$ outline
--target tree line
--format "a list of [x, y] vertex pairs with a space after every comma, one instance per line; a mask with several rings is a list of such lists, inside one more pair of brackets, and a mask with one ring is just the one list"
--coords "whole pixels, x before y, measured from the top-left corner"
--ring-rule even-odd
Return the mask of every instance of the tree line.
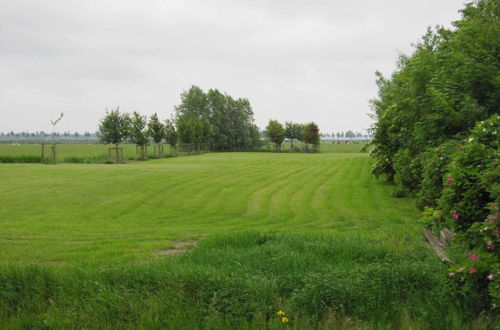
[[[294, 151], [294, 141], [299, 141], [304, 143], [305, 145], [304, 151], [318, 151], [318, 147], [320, 142], [320, 134], [318, 126], [313, 122], [306, 124], [302, 124], [290, 122], [286, 122], [284, 127], [278, 120], [270, 120], [263, 133], [274, 146], [275, 150], [281, 150], [282, 144], [286, 137], [290, 142], [290, 150]], [[309, 149], [309, 145], [311, 145], [312, 149]]]
[[175, 109], [174, 117], [161, 121], [156, 113], [149, 118], [135, 111], [131, 114], [120, 113], [119, 109], [107, 110], [105, 116], [100, 120], [99, 133], [100, 141], [105, 144], [113, 144], [117, 162], [120, 151], [119, 144], [126, 141], [137, 145], [138, 157], [142, 159], [146, 157], [146, 146], [152, 143], [155, 149], [155, 155], [162, 157], [162, 142], [165, 141], [175, 153], [177, 143], [190, 144], [199, 149], [207, 147], [216, 151], [247, 150], [259, 148], [262, 144], [261, 135], [263, 134], [275, 146], [275, 150], [281, 150], [281, 146], [285, 138], [289, 139], [293, 150], [293, 141], [302, 141], [305, 145], [305, 151], [317, 151], [320, 140], [319, 128], [315, 123], [301, 124], [286, 122], [284, 127], [279, 121], [271, 120], [264, 131], [260, 132], [254, 121], [252, 108], [249, 101], [244, 98], [236, 99], [226, 93], [222, 93], [216, 89], [211, 89], [205, 93], [200, 87], [192, 86], [189, 90], [182, 92], [180, 103]]
[[163, 151], [161, 146], [164, 140], [170, 146], [175, 153], [178, 136], [174, 123], [172, 119], [167, 119], [162, 122], [156, 113], [151, 115], [149, 119], [135, 111], [131, 114], [124, 113], [120, 113], [119, 108], [110, 110], [106, 110], [106, 114], [101, 120], [99, 128], [99, 138], [102, 143], [115, 145], [114, 149], [116, 162], [120, 162], [120, 150], [119, 145], [126, 141], [136, 144], [139, 158], [146, 159], [146, 147], [152, 142], [155, 146], [155, 156], [163, 157]]
[[181, 101], [179, 105], [175, 107], [175, 121], [180, 140], [184, 143], [209, 144], [213, 150], [242, 150], [254, 148], [260, 146], [260, 140], [259, 129], [254, 123], [253, 112], [249, 101], [245, 98], [240, 98], [236, 99], [225, 93], [222, 93], [216, 89], [211, 89], [206, 93], [200, 88], [196, 86], [192, 86], [189, 90], [181, 93]]
[[414, 196], [424, 211], [423, 221], [433, 230], [439, 230], [446, 227], [457, 233], [456, 240], [469, 251], [471, 257], [461, 258], [451, 267], [449, 276], [462, 290], [467, 286], [476, 288], [477, 302], [481, 308], [498, 310], [500, 303], [500, 223], [499, 219], [500, 193], [500, 152], [500, 119], [498, 115], [500, 106], [500, 2], [493, 0], [480, 0], [469, 4], [461, 11], [462, 17], [454, 23], [452, 29], [437, 27], [427, 31], [411, 56], [400, 55], [397, 71], [388, 79], [377, 73], [378, 97], [371, 101], [376, 121], [373, 127], [372, 154], [376, 161], [371, 171], [378, 176], [382, 175], [396, 184], [396, 194], [400, 196]]
[[102, 143], [115, 145], [116, 160], [119, 161], [119, 144], [126, 141], [137, 145], [140, 159], [146, 157], [146, 146], [153, 142], [155, 148], [155, 155], [161, 156], [162, 150], [161, 145], [164, 140], [175, 151], [178, 142], [193, 145], [198, 150], [207, 146], [213, 150], [246, 150], [260, 146], [260, 136], [258, 128], [254, 123], [253, 113], [249, 100], [242, 98], [236, 99], [215, 89], [210, 89], [206, 94], [200, 87], [192, 86], [189, 90], [182, 93], [180, 104], [175, 107], [175, 117], [161, 121], [156, 113], [149, 118], [134, 111], [132, 114], [122, 113], [117, 109], [107, 111], [99, 126], [99, 138]]

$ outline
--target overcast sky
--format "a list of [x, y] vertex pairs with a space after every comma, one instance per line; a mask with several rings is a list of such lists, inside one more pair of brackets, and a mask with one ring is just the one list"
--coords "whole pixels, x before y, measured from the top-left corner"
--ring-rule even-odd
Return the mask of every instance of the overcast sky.
[[59, 0], [0, 0], [0, 131], [51, 131], [50, 121], [63, 111], [65, 116], [58, 126], [58, 131], [95, 131], [106, 109], [118, 106], [125, 112], [136, 110], [144, 114], [158, 113], [162, 119], [169, 117], [179, 100], [180, 93], [194, 84], [206, 90], [216, 88], [235, 97], [247, 97], [252, 104], [257, 125], [263, 129], [269, 119], [299, 122], [315, 121], [323, 132], [349, 130], [361, 131], [370, 126], [368, 100], [376, 96], [375, 71], [388, 75], [394, 70], [398, 52], [412, 53], [411, 45], [425, 33], [426, 27], [438, 24], [450, 26], [450, 22], [460, 17], [458, 10], [463, 7], [463, 0], [371, 0], [253, 0], [200, 0], [196, 1], [158, 0], [139, 1], [123, 0]]

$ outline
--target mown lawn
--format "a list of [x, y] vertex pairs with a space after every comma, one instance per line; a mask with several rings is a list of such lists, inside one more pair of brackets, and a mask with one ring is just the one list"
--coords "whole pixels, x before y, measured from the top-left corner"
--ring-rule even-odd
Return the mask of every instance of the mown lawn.
[[[446, 268], [423, 242], [414, 204], [411, 200], [391, 198], [392, 187], [370, 176], [371, 159], [365, 153], [339, 152], [332, 145], [330, 151], [317, 154], [267, 153], [216, 153], [114, 165], [96, 164], [0, 164], [0, 326], [11, 328], [163, 328], [172, 329], [297, 328], [445, 328], [467, 328], [475, 315], [467, 299], [475, 298], [467, 292], [458, 293], [446, 276]], [[187, 248], [188, 252], [174, 255], [164, 254], [177, 243], [195, 239], [199, 244]], [[275, 313], [284, 309], [289, 321], [286, 325]]]
[[2, 202], [0, 209], [0, 259], [1, 263], [18, 262], [38, 263], [53, 262], [147, 260], [156, 258], [154, 250], [172, 247], [171, 241], [197, 239], [216, 234], [246, 230], [303, 233], [327, 232], [336, 233], [348, 232], [368, 238], [391, 239], [397, 244], [403, 240], [416, 244], [420, 242], [419, 227], [415, 220], [416, 212], [412, 201], [390, 198], [391, 187], [374, 179], [369, 173], [370, 161], [366, 154], [340, 154], [211, 153], [194, 156], [117, 165], [91, 165], [59, 164], [55, 166], [18, 164], [0, 165], [0, 194]]

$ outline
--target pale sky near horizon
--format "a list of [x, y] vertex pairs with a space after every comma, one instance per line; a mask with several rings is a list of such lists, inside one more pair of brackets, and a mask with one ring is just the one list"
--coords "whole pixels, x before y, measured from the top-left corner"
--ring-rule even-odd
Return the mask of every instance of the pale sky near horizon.
[[461, 0], [429, 0], [413, 1], [399, 0], [375, 1], [279, 0], [272, 1], [160, 0], [141, 1], [121, 0], [48, 0], [44, 1], [0, 0], [0, 132], [15, 131], [51, 131], [50, 119], [55, 119], [61, 111], [66, 115], [58, 126], [58, 131], [95, 131], [106, 109], [118, 106], [125, 112], [136, 110], [147, 115], [157, 112], [163, 120], [171, 115], [179, 101], [181, 92], [196, 84], [205, 90], [216, 88], [233, 96], [248, 98], [252, 105], [256, 124], [262, 129], [270, 119], [299, 122], [315, 121], [323, 132], [354, 130], [362, 132], [370, 126], [368, 101], [377, 94], [374, 72], [378, 69], [387, 77], [394, 69], [399, 52], [411, 54], [411, 44], [417, 42], [428, 26], [447, 25], [460, 17], [459, 11], [465, 2]]

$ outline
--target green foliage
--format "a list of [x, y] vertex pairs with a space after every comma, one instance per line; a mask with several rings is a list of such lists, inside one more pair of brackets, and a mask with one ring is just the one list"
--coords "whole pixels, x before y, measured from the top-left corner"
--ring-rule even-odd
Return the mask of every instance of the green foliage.
[[464, 135], [478, 121], [484, 120], [498, 111], [500, 97], [499, 90], [500, 62], [498, 58], [500, 23], [498, 16], [500, 4], [493, 0], [482, 0], [466, 6], [461, 20], [455, 22], [456, 30], [448, 30], [440, 27], [433, 31], [429, 30], [417, 46], [413, 56], [401, 56], [397, 70], [389, 80], [377, 73], [377, 83], [379, 87], [379, 97], [371, 102], [376, 122], [373, 128], [373, 146], [372, 154], [377, 160], [372, 172], [377, 175], [386, 174], [389, 181], [395, 177], [394, 158], [400, 149], [407, 148], [413, 158], [430, 147], [436, 147], [443, 142], [460, 134]]
[[218, 150], [244, 150], [259, 146], [260, 142], [258, 134], [258, 128], [254, 125], [253, 112], [250, 103], [247, 99], [234, 99], [229, 95], [220, 93], [217, 89], [210, 89], [207, 94], [209, 104], [210, 116], [209, 121], [213, 132], [211, 144], [213, 149]]
[[149, 123], [148, 121], [147, 135], [152, 139], [154, 143], [159, 144], [160, 144], [165, 136], [165, 130], [164, 126], [160, 121], [157, 114], [155, 112], [150, 118]]
[[412, 196], [415, 191], [418, 190], [421, 184], [420, 180], [421, 176], [421, 162], [419, 157], [413, 157], [408, 149], [402, 148], [394, 155], [394, 167], [395, 173], [394, 180], [397, 186], [395, 193], [395, 196], [399, 197], [408, 196]]
[[307, 144], [311, 144], [315, 146], [319, 145], [320, 141], [319, 133], [319, 129], [317, 125], [315, 123], [311, 122], [303, 126], [302, 135], [302, 141]]
[[[376, 160], [371, 172], [376, 175], [384, 175], [397, 184], [397, 194], [404, 196], [418, 195], [419, 207], [432, 207], [424, 213], [424, 221], [433, 228], [448, 227], [459, 233], [457, 241], [461, 242], [462, 246], [481, 254], [481, 267], [459, 280], [476, 289], [476, 298], [485, 303], [500, 295], [488, 283], [486, 272], [496, 278], [499, 260], [491, 251], [484, 251], [484, 240], [479, 232], [491, 211], [487, 205], [499, 205], [500, 159], [498, 133], [500, 129], [498, 110], [500, 105], [500, 63], [498, 56], [500, 45], [500, 2], [493, 0], [479, 0], [466, 5], [462, 13], [462, 18], [454, 23], [455, 29], [449, 30], [439, 27], [433, 30], [429, 29], [411, 56], [401, 56], [398, 63], [398, 70], [387, 80], [377, 72], [378, 98], [371, 102], [376, 122], [373, 128], [372, 155]], [[493, 304], [500, 305], [496, 299]]]
[[454, 154], [446, 178], [445, 187], [439, 200], [438, 207], [443, 210], [445, 214], [449, 214], [449, 224], [459, 231], [466, 232], [474, 222], [483, 222], [489, 211], [486, 206], [500, 201], [499, 185], [500, 179], [500, 153], [499, 149], [500, 139], [498, 135], [500, 131], [500, 116], [494, 114], [490, 119], [477, 123], [470, 136], [466, 138]]
[[118, 145], [128, 138], [130, 126], [130, 117], [126, 114], [120, 114], [118, 106], [116, 109], [110, 111], [106, 110], [106, 115], [101, 119], [99, 129], [100, 133], [99, 137], [102, 143], [107, 144], [111, 144]]
[[285, 137], [285, 130], [281, 124], [276, 120], [270, 120], [266, 128], [265, 129], [265, 134], [268, 139], [275, 145], [275, 150], [280, 150]]
[[182, 143], [193, 143], [197, 144], [202, 143], [208, 143], [211, 138], [211, 128], [208, 119], [210, 115], [207, 96], [202, 89], [196, 86], [192, 86], [188, 91], [184, 91], [181, 95], [181, 103], [175, 107], [176, 115], [177, 132], [179, 138]]
[[[461, 285], [467, 285], [476, 289], [477, 299], [483, 304], [483, 308], [489, 308], [500, 305], [498, 282], [500, 263], [500, 255], [498, 247], [500, 240], [500, 224], [498, 207], [500, 203], [500, 156], [499, 147], [500, 118], [497, 114], [487, 120], [477, 123], [470, 136], [464, 139], [462, 143], [450, 142], [435, 150], [434, 157], [429, 157], [430, 168], [439, 161], [431, 159], [437, 157], [437, 153], [450, 155], [448, 165], [441, 170], [437, 167], [435, 176], [439, 182], [423, 193], [432, 196], [440, 185], [444, 187], [440, 192], [434, 209], [427, 209], [424, 218], [428, 225], [434, 228], [439, 229], [445, 226], [459, 233], [458, 240], [467, 249], [473, 252], [475, 260], [458, 261], [458, 265], [452, 267], [452, 277]], [[445, 156], [440, 156], [444, 161]]]
[[304, 126], [304, 125], [296, 123], [289, 122], [285, 122], [285, 138], [289, 139], [291, 144], [291, 148], [289, 149], [293, 150], [293, 140], [302, 141], [303, 136]]
[[149, 142], [147, 128], [147, 118], [134, 111], [130, 119], [129, 132], [129, 138], [130, 142], [139, 146], [143, 146], [148, 144]]
[[193, 86], [189, 91], [185, 92], [181, 95], [181, 104], [176, 107], [176, 119], [177, 129], [181, 142], [198, 144], [205, 143], [210, 143], [212, 149], [219, 150], [240, 150], [251, 149], [259, 146], [260, 142], [257, 128], [254, 124], [253, 113], [250, 103], [247, 99], [234, 99], [229, 95], [223, 94], [216, 89], [210, 89], [206, 94], [199, 87]]
[[[498, 135], [500, 131], [500, 116], [494, 115], [486, 121], [477, 123], [471, 134], [454, 155], [447, 177], [445, 187], [439, 201], [438, 207], [446, 217], [445, 223], [460, 233], [460, 240], [472, 251], [475, 256], [451, 270], [460, 278], [460, 282], [466, 282], [477, 289], [486, 308], [494, 306], [500, 307], [500, 290], [499, 286], [500, 268], [500, 222], [499, 218], [500, 192], [500, 139]], [[465, 269], [460, 272], [456, 269]]]
[[32, 155], [0, 155], [0, 163], [39, 163], [41, 162], [41, 158], [40, 156]]
[[142, 116], [138, 113], [134, 111], [130, 120], [129, 131], [129, 138], [130, 142], [134, 143], [138, 148], [137, 152], [138, 159], [143, 160], [146, 158], [146, 147], [149, 143], [148, 131], [147, 126], [147, 120], [146, 116]]
[[190, 118], [177, 118], [177, 132], [178, 136], [182, 143], [191, 143], [196, 144], [207, 143], [211, 135], [210, 127], [208, 123], [202, 119]]
[[[444, 177], [448, 171], [450, 166], [450, 162], [455, 152], [460, 149], [460, 143], [454, 140], [450, 140], [445, 142], [438, 147], [426, 149], [420, 156], [422, 169], [420, 189], [417, 196], [417, 203], [419, 208], [430, 207], [435, 207], [440, 196], [443, 188]], [[418, 176], [415, 180], [420, 180]]]
[[313, 122], [306, 124], [303, 126], [302, 135], [302, 139], [301, 139], [306, 145], [306, 150], [308, 150], [308, 144], [312, 144], [313, 148], [312, 151], [317, 151], [320, 143], [320, 135], [318, 126], [314, 123]]

